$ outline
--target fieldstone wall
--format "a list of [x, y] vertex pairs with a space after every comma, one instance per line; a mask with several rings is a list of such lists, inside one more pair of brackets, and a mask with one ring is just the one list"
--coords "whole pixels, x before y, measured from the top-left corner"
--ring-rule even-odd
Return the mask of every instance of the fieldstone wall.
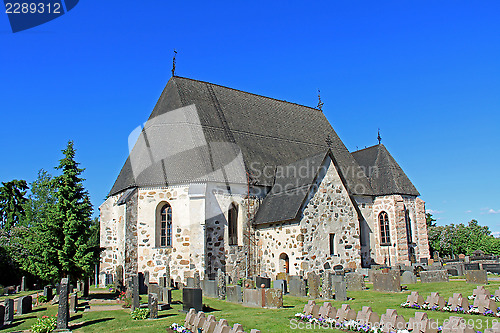
[[129, 197], [126, 204], [125, 240], [120, 241], [125, 244], [124, 276], [126, 282], [131, 277], [138, 272], [138, 257], [137, 253], [138, 249], [137, 217], [138, 211], [138, 192], [136, 189]]
[[375, 251], [374, 247], [376, 234], [374, 232], [373, 201], [374, 203], [372, 196], [364, 196], [358, 195], [353, 197], [357, 204], [358, 208], [361, 213], [359, 221], [360, 233], [361, 256], [362, 266], [365, 267], [369, 267], [369, 265], [375, 262]]
[[417, 257], [418, 262], [422, 258], [430, 258], [428, 239], [427, 226], [426, 219], [425, 202], [419, 198], [415, 198], [415, 206], [416, 214], [415, 212], [416, 225], [417, 229], [415, 233], [418, 234]]
[[[346, 268], [356, 269], [361, 266], [359, 230], [358, 216], [354, 204], [333, 163], [328, 159], [326, 163], [327, 169], [326, 173], [320, 181], [318, 189], [306, 205], [300, 224], [300, 230], [303, 240], [302, 256], [303, 260], [301, 267], [304, 273], [313, 271], [318, 274], [330, 269], [339, 264]], [[335, 254], [330, 256], [330, 234], [335, 234]]]
[[126, 205], [117, 206], [116, 204], [122, 194], [108, 197], [104, 203], [100, 207], [100, 245], [105, 250], [101, 252], [99, 282], [100, 286], [105, 287], [105, 274], [111, 274], [115, 275], [117, 266], [124, 264], [125, 252], [125, 242], [123, 241], [125, 237], [126, 211]]

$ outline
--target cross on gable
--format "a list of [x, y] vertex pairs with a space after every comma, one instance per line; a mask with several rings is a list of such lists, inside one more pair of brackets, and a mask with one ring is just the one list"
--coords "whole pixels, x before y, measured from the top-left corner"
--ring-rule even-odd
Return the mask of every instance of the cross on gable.
[[333, 143], [332, 139], [331, 138], [329, 134], [325, 140], [325, 142], [329, 148], [331, 148]]

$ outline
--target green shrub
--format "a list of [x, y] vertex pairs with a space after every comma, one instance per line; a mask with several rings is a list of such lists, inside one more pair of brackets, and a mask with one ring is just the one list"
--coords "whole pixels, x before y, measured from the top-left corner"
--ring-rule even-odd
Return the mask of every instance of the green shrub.
[[150, 311], [148, 308], [144, 308], [144, 309], [137, 308], [131, 312], [131, 316], [133, 320], [141, 320], [146, 319], [149, 317]]
[[49, 333], [56, 329], [57, 324], [57, 320], [55, 316], [51, 317], [47, 316], [43, 316], [40, 318], [38, 318], [36, 322], [31, 327], [31, 331], [34, 333]]
[[42, 303], [48, 302], [47, 301], [47, 297], [43, 295], [38, 295], [37, 300], [39, 304]]
[[237, 285], [242, 286], [243, 286], [243, 284], [244, 278], [240, 278], [237, 282]]

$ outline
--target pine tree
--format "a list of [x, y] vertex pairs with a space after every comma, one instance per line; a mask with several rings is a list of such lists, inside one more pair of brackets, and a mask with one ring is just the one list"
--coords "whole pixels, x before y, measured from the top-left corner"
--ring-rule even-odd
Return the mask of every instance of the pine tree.
[[60, 160], [59, 166], [55, 169], [61, 170], [63, 173], [55, 178], [56, 193], [56, 203], [53, 210], [52, 219], [53, 226], [57, 229], [62, 231], [58, 240], [58, 260], [61, 268], [60, 275], [80, 278], [87, 275], [92, 271], [96, 254], [89, 241], [92, 235], [91, 230], [92, 220], [91, 222], [92, 208], [88, 193], [83, 186], [83, 180], [80, 176], [84, 170], [78, 167], [79, 164], [75, 161], [75, 150], [72, 141], [69, 141], [65, 150], [63, 150], [64, 158]]
[[24, 205], [26, 201], [25, 195], [28, 188], [25, 180], [13, 180], [9, 182], [3, 182], [0, 188], [0, 227], [4, 229], [7, 233], [14, 226], [22, 220], [24, 215]]

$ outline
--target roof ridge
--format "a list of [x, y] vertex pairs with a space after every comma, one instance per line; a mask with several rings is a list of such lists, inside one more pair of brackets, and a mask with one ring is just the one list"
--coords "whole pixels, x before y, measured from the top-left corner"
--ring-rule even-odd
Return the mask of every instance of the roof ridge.
[[240, 92], [247, 94], [272, 100], [286, 103], [302, 107], [305, 107], [319, 112], [323, 112], [316, 108], [309, 106], [304, 105], [297, 103], [292, 102], [271, 97], [245, 91], [238, 89], [233, 88], [222, 85], [209, 82], [180, 76], [173, 76], [173, 78], [177, 78], [184, 79], [201, 83], [208, 84], [224, 88], [235, 91]]
[[379, 146], [383, 146], [383, 144], [379, 143], [381, 144], [376, 144], [372, 146], [361, 149], [351, 152], [351, 154], [359, 152], [373, 148]]

